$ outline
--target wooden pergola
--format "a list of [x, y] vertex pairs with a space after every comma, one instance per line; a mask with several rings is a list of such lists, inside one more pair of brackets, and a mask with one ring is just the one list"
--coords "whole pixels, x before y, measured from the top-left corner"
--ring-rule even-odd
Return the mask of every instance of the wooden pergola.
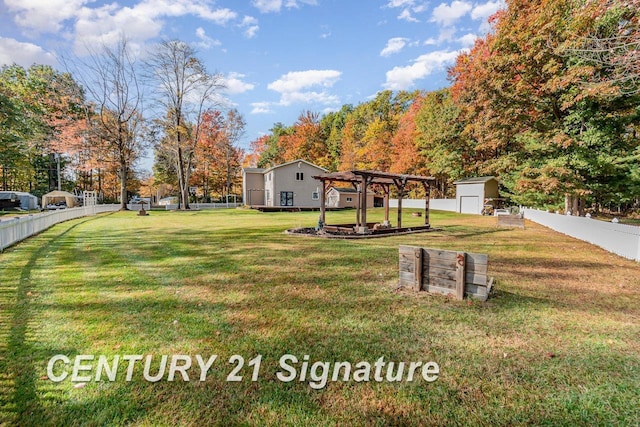
[[429, 228], [429, 214], [430, 184], [436, 178], [414, 175], [396, 174], [371, 170], [355, 170], [322, 174], [312, 177], [322, 182], [322, 189], [320, 193], [320, 217], [322, 224], [326, 224], [325, 216], [326, 208], [326, 193], [336, 182], [349, 183], [358, 191], [358, 202], [355, 229], [358, 234], [366, 234], [370, 232], [367, 223], [367, 189], [377, 187], [383, 190], [384, 197], [385, 225], [389, 225], [389, 195], [392, 184], [397, 189], [398, 199], [397, 226], [393, 229], [402, 229], [402, 201], [406, 194], [406, 185], [411, 182], [421, 183], [425, 191], [425, 201], [424, 228]]

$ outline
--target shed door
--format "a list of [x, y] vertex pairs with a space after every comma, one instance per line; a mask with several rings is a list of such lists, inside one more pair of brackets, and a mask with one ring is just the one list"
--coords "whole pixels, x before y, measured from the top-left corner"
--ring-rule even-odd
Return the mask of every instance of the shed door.
[[479, 197], [477, 196], [461, 196], [460, 201], [460, 213], [475, 214], [480, 214]]

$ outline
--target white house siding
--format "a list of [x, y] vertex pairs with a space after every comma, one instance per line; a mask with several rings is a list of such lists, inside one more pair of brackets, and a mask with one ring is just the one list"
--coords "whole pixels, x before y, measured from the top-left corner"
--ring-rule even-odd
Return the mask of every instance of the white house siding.
[[[320, 182], [311, 177], [325, 172], [325, 170], [303, 161], [295, 161], [266, 170], [265, 172], [265, 188], [269, 190], [270, 196], [266, 204], [269, 206], [281, 206], [281, 192], [293, 192], [293, 206], [308, 207], [320, 207], [319, 193], [321, 186]], [[296, 174], [302, 174], [300, 181], [296, 179]], [[314, 200], [313, 193], [318, 193], [318, 198]], [[271, 181], [267, 180], [270, 173], [272, 176]]]

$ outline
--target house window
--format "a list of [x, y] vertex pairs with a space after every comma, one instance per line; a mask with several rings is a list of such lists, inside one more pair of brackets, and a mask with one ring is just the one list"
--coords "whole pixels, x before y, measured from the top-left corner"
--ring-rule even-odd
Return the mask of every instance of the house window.
[[352, 202], [353, 201], [352, 197], [347, 197], [346, 200], [348, 202]]
[[319, 200], [319, 193], [317, 192], [312, 192], [312, 200]]
[[302, 172], [296, 172], [296, 181], [302, 181], [304, 178], [304, 173]]

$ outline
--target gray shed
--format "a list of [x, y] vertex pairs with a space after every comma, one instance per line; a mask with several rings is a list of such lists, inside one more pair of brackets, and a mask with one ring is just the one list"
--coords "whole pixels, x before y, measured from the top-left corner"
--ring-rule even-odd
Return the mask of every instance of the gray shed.
[[456, 210], [458, 213], [477, 214], [481, 214], [486, 199], [491, 198], [498, 198], [498, 180], [492, 176], [480, 177], [465, 179], [454, 182], [456, 186]]
[[25, 210], [33, 210], [39, 208], [38, 202], [38, 198], [30, 193], [24, 192], [15, 192], [19, 200], [20, 200], [21, 208]]

